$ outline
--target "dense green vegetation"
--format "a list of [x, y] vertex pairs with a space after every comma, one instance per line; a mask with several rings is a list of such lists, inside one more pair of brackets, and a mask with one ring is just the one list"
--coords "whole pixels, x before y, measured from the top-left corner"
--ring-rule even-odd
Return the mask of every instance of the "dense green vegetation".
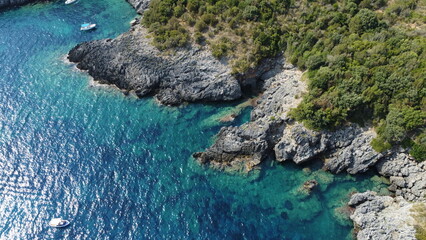
[[143, 24], [148, 27], [153, 34], [153, 41], [158, 48], [163, 49], [185, 46], [191, 39], [200, 44], [206, 43], [211, 49], [214, 56], [229, 59], [235, 73], [240, 73], [256, 66], [262, 59], [275, 56], [283, 52], [290, 62], [307, 71], [309, 93], [305, 95], [301, 104], [290, 113], [293, 117], [313, 129], [333, 128], [344, 124], [348, 121], [364, 122], [372, 121], [379, 135], [372, 144], [376, 150], [383, 151], [394, 145], [402, 144], [411, 148], [411, 154], [418, 160], [426, 160], [426, 132], [424, 128], [426, 119], [426, 100], [425, 96], [426, 64], [425, 11], [426, 1], [410, 0], [222, 0], [152, 0], [150, 9], [145, 13]]

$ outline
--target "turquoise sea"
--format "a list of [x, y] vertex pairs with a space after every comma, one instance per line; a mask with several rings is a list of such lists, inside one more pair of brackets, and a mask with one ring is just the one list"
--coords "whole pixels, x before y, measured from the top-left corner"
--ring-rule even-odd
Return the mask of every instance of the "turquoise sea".
[[[349, 212], [344, 206], [351, 192], [371, 189], [385, 193], [385, 180], [372, 174], [358, 177], [343, 175], [335, 176], [320, 170], [320, 160], [318, 165], [296, 166], [290, 163], [281, 165], [268, 160], [261, 169], [247, 174], [232, 174], [210, 170], [196, 163], [191, 157], [192, 152], [203, 150], [211, 144], [214, 136], [224, 124], [218, 121], [219, 117], [233, 111], [238, 103], [214, 105], [192, 104], [174, 108], [160, 106], [151, 98], [139, 99], [133, 96], [125, 96], [113, 87], [95, 85], [87, 74], [78, 70], [65, 60], [67, 52], [79, 42], [116, 36], [129, 29], [129, 23], [137, 14], [124, 0], [81, 0], [76, 4], [67, 6], [61, 1], [29, 5], [0, 12], [0, 239], [261, 239], [350, 239], [352, 226], [342, 213]], [[50, 219], [59, 216], [71, 220], [71, 225], [64, 229], [53, 229], [47, 226]], [[316, 179], [321, 185], [308, 196], [299, 190], [308, 179]], [[94, 32], [79, 32], [79, 24], [86, 21], [96, 22], [100, 27]], [[250, 110], [248, 107], [232, 125], [248, 122]]]

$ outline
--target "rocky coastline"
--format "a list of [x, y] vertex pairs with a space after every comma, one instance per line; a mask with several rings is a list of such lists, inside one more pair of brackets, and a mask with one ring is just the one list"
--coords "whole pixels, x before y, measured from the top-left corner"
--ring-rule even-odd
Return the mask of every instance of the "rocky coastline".
[[318, 132], [307, 129], [301, 124], [293, 121], [286, 116], [292, 105], [301, 101], [297, 97], [305, 91], [304, 83], [300, 80], [301, 72], [289, 65], [284, 65], [284, 70], [270, 79], [266, 90], [259, 99], [251, 115], [251, 121], [239, 127], [226, 127], [221, 129], [214, 144], [203, 152], [195, 153], [194, 157], [201, 163], [219, 169], [237, 171], [249, 171], [265, 159], [271, 156], [280, 162], [291, 161], [300, 164], [312, 161], [324, 161], [323, 168], [333, 173], [346, 172], [350, 174], [364, 173], [370, 169], [375, 170], [381, 175], [390, 179], [389, 189], [395, 197], [385, 196], [379, 196], [373, 192], [361, 193], [353, 195], [349, 204], [354, 209], [350, 217], [354, 222], [357, 233], [357, 239], [415, 239], [414, 221], [409, 210], [413, 204], [425, 202], [426, 190], [426, 163], [418, 163], [401, 148], [382, 153], [378, 153], [371, 148], [370, 142], [376, 135], [371, 128], [351, 124], [335, 131], [324, 131]]
[[183, 102], [208, 101], [228, 101], [240, 98], [242, 94], [240, 86], [236, 78], [232, 76], [225, 64], [216, 59], [206, 50], [197, 47], [179, 50], [172, 54], [164, 54], [150, 44], [151, 39], [147, 38], [147, 30], [137, 24], [128, 32], [115, 39], [107, 39], [81, 43], [71, 50], [68, 57], [71, 62], [78, 62], [77, 67], [88, 72], [94, 79], [103, 83], [113, 84], [122, 89], [135, 92], [138, 97], [142, 97], [153, 94], [160, 103], [167, 105], [177, 105]]
[[[76, 62], [78, 68], [85, 70], [98, 81], [114, 85], [126, 91], [132, 91], [140, 97], [152, 95], [161, 103], [167, 105], [177, 105], [183, 102], [214, 101], [229, 101], [241, 98], [246, 88], [255, 86], [263, 91], [251, 114], [251, 121], [238, 127], [225, 127], [220, 130], [214, 144], [203, 152], [198, 152], [193, 155], [199, 162], [218, 169], [242, 171], [249, 171], [268, 157], [274, 157], [278, 162], [291, 161], [300, 164], [312, 161], [323, 161], [325, 169], [333, 173], [359, 174], [371, 169], [390, 179], [389, 189], [394, 196], [380, 196], [372, 192], [354, 194], [348, 204], [353, 210], [351, 217], [356, 227], [358, 239], [415, 239], [414, 221], [409, 210], [415, 202], [425, 202], [426, 190], [426, 163], [417, 163], [403, 148], [393, 149], [383, 153], [377, 153], [370, 145], [370, 141], [376, 136], [372, 127], [362, 127], [355, 124], [350, 124], [335, 131], [313, 131], [287, 117], [289, 110], [301, 101], [301, 97], [306, 90], [306, 84], [301, 80], [303, 72], [286, 63], [284, 58], [269, 60], [257, 69], [244, 76], [233, 76], [226, 62], [215, 59], [206, 48], [193, 45], [167, 54], [161, 52], [151, 45], [146, 29], [137, 24], [126, 33], [115, 39], [98, 40], [79, 44], [69, 52], [69, 61]], [[128, 0], [140, 14], [147, 8], [149, 1]]]

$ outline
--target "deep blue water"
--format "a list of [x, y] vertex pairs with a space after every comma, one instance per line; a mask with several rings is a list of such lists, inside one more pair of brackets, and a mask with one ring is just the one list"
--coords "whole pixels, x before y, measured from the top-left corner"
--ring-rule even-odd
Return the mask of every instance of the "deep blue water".
[[[84, 73], [65, 61], [66, 53], [79, 42], [116, 36], [129, 28], [129, 21], [137, 14], [124, 0], [81, 0], [76, 5], [66, 6], [61, 2], [35, 4], [0, 12], [0, 239], [340, 239], [351, 238], [351, 223], [340, 217], [339, 208], [343, 206], [351, 192], [372, 189], [384, 192], [383, 179], [371, 175], [362, 177], [334, 176], [311, 166], [312, 170], [290, 164], [278, 165], [271, 161], [264, 163], [261, 170], [245, 175], [217, 172], [200, 166], [190, 157], [193, 152], [202, 150], [210, 144], [215, 133], [224, 125], [217, 119], [233, 110], [238, 103], [217, 105], [192, 104], [176, 108], [161, 107], [151, 99], [137, 99], [132, 96], [126, 97], [112, 87], [98, 86]], [[318, 179], [320, 188], [308, 196], [299, 192], [300, 187], [307, 179]], [[59, 216], [69, 219], [72, 225], [65, 229], [53, 229], [47, 226], [50, 219]], [[79, 23], [92, 20], [100, 26], [96, 31], [85, 33], [79, 31]], [[233, 125], [247, 121], [250, 109], [246, 109]]]

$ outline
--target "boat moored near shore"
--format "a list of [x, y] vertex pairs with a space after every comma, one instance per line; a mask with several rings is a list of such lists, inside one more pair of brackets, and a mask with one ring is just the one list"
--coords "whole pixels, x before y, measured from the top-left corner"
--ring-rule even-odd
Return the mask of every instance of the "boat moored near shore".
[[96, 24], [90, 23], [84, 23], [83, 25], [82, 23], [80, 30], [82, 31], [86, 31], [91, 30], [96, 28]]

